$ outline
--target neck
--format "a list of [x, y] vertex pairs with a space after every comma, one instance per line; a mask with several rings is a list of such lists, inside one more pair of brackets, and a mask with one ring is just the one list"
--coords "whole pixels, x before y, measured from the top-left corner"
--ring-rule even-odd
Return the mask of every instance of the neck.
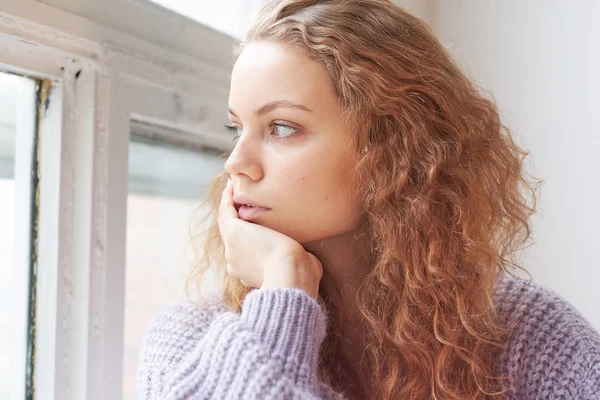
[[323, 277], [320, 284], [320, 295], [327, 303], [334, 307], [345, 322], [340, 328], [351, 327], [356, 328], [361, 325], [361, 319], [356, 304], [356, 294], [359, 286], [369, 272], [371, 263], [371, 243], [366, 235], [355, 230], [344, 234], [310, 243], [304, 244], [305, 248], [319, 259], [323, 266]]
[[356, 294], [359, 286], [369, 272], [372, 260], [372, 244], [368, 239], [367, 235], [353, 231], [345, 234], [314, 242], [304, 244], [305, 249], [315, 255], [321, 262], [323, 266], [323, 277], [320, 284], [320, 295], [327, 303], [335, 308], [342, 323], [336, 326], [338, 341], [338, 350], [348, 363], [347, 367], [356, 375], [351, 375], [358, 385], [356, 389], [369, 381], [360, 375], [363, 353], [366, 348], [364, 326], [365, 322], [356, 305]]

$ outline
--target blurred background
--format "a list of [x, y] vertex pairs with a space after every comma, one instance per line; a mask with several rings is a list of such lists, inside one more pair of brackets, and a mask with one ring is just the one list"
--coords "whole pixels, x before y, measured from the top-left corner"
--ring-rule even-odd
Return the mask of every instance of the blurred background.
[[[558, 0], [396, 0], [398, 4], [427, 22], [467, 73], [497, 101], [504, 121], [512, 130], [520, 145], [531, 152], [529, 172], [544, 180], [538, 212], [533, 221], [534, 245], [521, 254], [521, 265], [530, 271], [536, 281], [553, 289], [570, 302], [600, 331], [600, 265], [596, 251], [600, 238], [600, 126], [597, 120], [600, 110], [600, 23], [600, 2], [592, 0], [569, 2]], [[211, 179], [224, 165], [218, 151], [205, 147], [153, 138], [143, 128], [133, 126], [128, 147], [128, 182], [123, 350], [123, 399], [132, 399], [139, 343], [144, 330], [159, 311], [183, 298], [185, 281], [193, 255], [188, 243], [193, 212], [198, 207]], [[19, 153], [18, 126], [34, 118], [36, 104], [28, 100], [34, 97], [35, 82], [28, 77], [9, 73], [0, 61], [0, 400], [9, 398], [10, 349], [14, 331], [11, 327], [11, 287], [14, 282], [16, 216], [19, 205], [15, 200], [18, 189], [17, 168]], [[170, 18], [203, 26], [226, 38], [241, 38], [251, 16], [264, 1], [252, 0], [193, 1], [189, 0], [153, 0], [138, 3]], [[64, 1], [68, 4], [77, 7], [77, 0]]]

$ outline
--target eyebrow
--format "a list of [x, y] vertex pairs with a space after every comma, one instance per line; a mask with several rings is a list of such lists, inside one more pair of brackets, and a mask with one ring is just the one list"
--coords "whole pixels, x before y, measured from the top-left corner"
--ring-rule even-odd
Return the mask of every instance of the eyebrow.
[[[305, 106], [300, 104], [297, 104], [287, 100], [279, 100], [277, 101], [269, 102], [258, 109], [255, 113], [256, 116], [259, 117], [268, 113], [278, 108], [290, 108], [302, 110], [308, 112], [314, 111]], [[234, 116], [237, 117], [236, 113], [228, 106], [228, 112]]]

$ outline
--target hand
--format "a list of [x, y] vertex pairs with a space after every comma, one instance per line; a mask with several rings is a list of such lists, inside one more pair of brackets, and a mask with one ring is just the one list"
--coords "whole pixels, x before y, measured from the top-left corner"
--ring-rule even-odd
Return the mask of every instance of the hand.
[[223, 192], [219, 212], [219, 228], [225, 247], [225, 255], [227, 262], [227, 274], [239, 278], [243, 284], [250, 287], [265, 288], [286, 287], [303, 289], [311, 296], [316, 299], [319, 292], [319, 285], [323, 272], [321, 262], [312, 254], [307, 252], [298, 242], [283, 234], [260, 225], [250, 223], [239, 218], [233, 199], [233, 185], [230, 179]]

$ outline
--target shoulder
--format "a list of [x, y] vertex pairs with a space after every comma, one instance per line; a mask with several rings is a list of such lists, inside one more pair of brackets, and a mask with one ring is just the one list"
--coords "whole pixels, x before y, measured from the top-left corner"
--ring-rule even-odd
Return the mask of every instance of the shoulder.
[[553, 394], [562, 391], [567, 396], [558, 398], [572, 398], [593, 399], [592, 394], [600, 390], [600, 336], [577, 310], [557, 293], [543, 286], [512, 277], [504, 276], [499, 281], [497, 292], [497, 302], [500, 316], [512, 330], [503, 361], [504, 372], [514, 379], [514, 391], [525, 398], [534, 393], [544, 398], [554, 398]]
[[522, 333], [532, 328], [534, 332], [529, 332], [531, 336], [547, 336], [553, 334], [577, 334], [578, 339], [587, 340], [596, 345], [600, 345], [598, 333], [593, 329], [589, 323], [568, 301], [552, 290], [541, 285], [510, 276], [502, 276], [497, 287], [496, 296], [499, 313], [508, 323], [514, 322]]

